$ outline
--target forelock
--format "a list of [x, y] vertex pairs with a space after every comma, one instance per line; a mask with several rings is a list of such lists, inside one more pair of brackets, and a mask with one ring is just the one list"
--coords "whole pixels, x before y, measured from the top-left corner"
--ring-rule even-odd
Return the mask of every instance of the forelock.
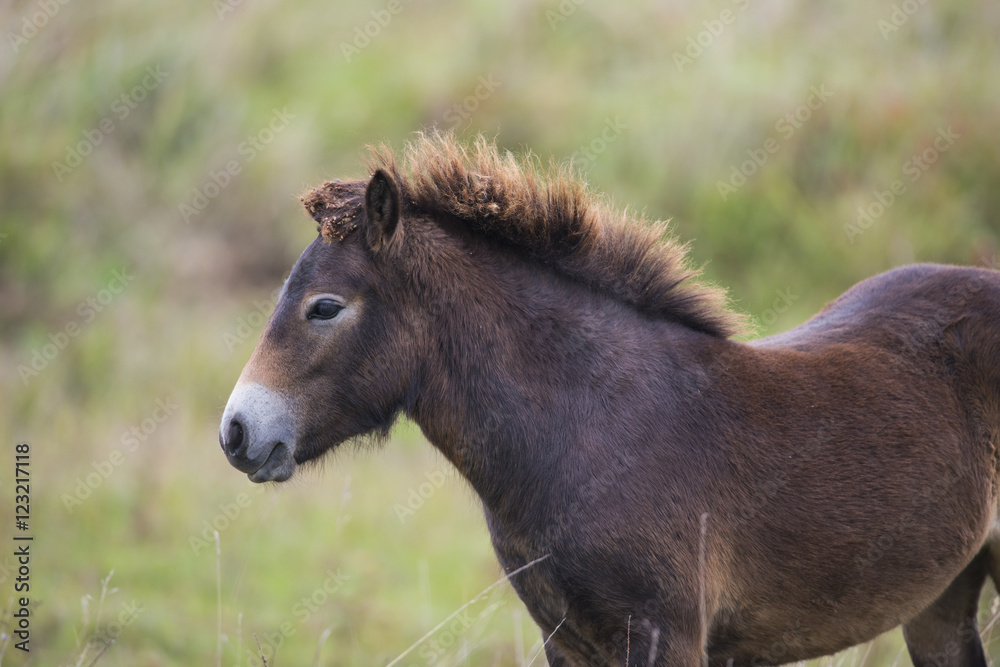
[[317, 223], [317, 230], [327, 242], [341, 241], [357, 228], [364, 206], [365, 181], [355, 180], [345, 182], [333, 180], [303, 194], [300, 198], [308, 213]]

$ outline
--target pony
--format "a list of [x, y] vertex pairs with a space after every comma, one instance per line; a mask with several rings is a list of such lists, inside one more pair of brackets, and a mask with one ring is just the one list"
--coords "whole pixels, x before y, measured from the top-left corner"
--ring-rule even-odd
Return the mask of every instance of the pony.
[[898, 268], [858, 283], [803, 325], [779, 335], [745, 343], [746, 319], [732, 310], [722, 289], [706, 283], [662, 225], [617, 212], [566, 167], [541, 168], [535, 159], [518, 159], [482, 137], [465, 145], [450, 135], [418, 134], [399, 161], [386, 146], [373, 150], [367, 179], [326, 182], [301, 198], [319, 233], [296, 262], [222, 414], [219, 441], [229, 463], [255, 482], [287, 480], [303, 465], [357, 437], [384, 439], [400, 414], [414, 421], [479, 495], [498, 561], [543, 634], [549, 665], [773, 666], [834, 653], [900, 625], [914, 666], [986, 666], [975, 616], [986, 577], [1000, 581], [997, 444], [1000, 425], [1000, 275], [993, 270], [924, 264]]

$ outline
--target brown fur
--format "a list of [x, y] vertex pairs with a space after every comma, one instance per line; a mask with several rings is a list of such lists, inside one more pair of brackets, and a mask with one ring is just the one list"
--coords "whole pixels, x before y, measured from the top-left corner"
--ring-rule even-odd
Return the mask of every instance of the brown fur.
[[[687, 246], [667, 237], [667, 223], [653, 223], [613, 211], [587, 189], [569, 168], [542, 170], [531, 160], [518, 161], [511, 153], [501, 154], [493, 143], [480, 136], [470, 149], [458, 143], [452, 134], [420, 134], [408, 146], [401, 165], [388, 147], [374, 148], [369, 169], [386, 168], [400, 188], [404, 202], [413, 213], [435, 217], [447, 215], [494, 242], [509, 245], [531, 258], [653, 317], [674, 321], [721, 338], [748, 330], [745, 317], [728, 309], [725, 290], [696, 281], [701, 272], [688, 266]], [[359, 210], [365, 182], [330, 181], [302, 197], [308, 211], [319, 224], [325, 239], [343, 238], [343, 219]]]
[[[288, 403], [297, 428], [295, 441], [268, 447], [243, 442], [241, 423], [223, 424], [223, 446], [233, 465], [250, 472], [284, 452], [301, 465], [361, 434], [386, 433], [399, 413], [408, 416], [465, 477], [481, 499], [497, 556], [507, 572], [535, 563], [510, 580], [544, 634], [550, 665], [651, 665], [674, 667], [776, 665], [833, 653], [901, 625], [916, 666], [985, 667], [974, 611], [986, 577], [1000, 578], [997, 447], [1000, 436], [1000, 273], [981, 269], [927, 265], [902, 267], [861, 282], [796, 330], [748, 344], [725, 337], [739, 325], [717, 290], [697, 284], [680, 247], [633, 220], [612, 215], [564, 172], [542, 176], [481, 141], [468, 150], [445, 138], [419, 137], [401, 167], [383, 150], [371, 182], [329, 183], [304, 198], [323, 231], [298, 261], [241, 380], [262, 385]], [[337, 299], [344, 311], [320, 323], [303, 316], [316, 296]]]

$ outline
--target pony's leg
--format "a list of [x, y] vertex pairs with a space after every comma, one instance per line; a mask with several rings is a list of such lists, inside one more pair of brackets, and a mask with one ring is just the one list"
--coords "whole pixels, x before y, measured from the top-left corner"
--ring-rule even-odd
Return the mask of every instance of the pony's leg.
[[637, 638], [633, 637], [629, 652], [628, 667], [708, 667], [708, 658], [699, 642], [670, 640], [672, 638], [660, 636], [654, 637], [645, 636]]
[[561, 622], [558, 628], [550, 633], [542, 632], [543, 638], [548, 637], [543, 647], [550, 667], [590, 666], [625, 667], [708, 667], [708, 661], [700, 635], [697, 631], [697, 621], [677, 623], [685, 631], [673, 630], [663, 631], [647, 620], [627, 624], [615, 630], [613, 634], [597, 640], [579, 633], [571, 622]]
[[[636, 640], [635, 645], [630, 646], [627, 667], [675, 667], [679, 665], [694, 667], [701, 667], [706, 664], [703, 656], [695, 656], [693, 662], [689, 659], [693, 656], [679, 657], [666, 646], [661, 652], [657, 645], [646, 640]], [[545, 652], [549, 667], [570, 667], [571, 663], [558, 648], [550, 644], [546, 644]], [[599, 662], [587, 661], [579, 664], [604, 664], [604, 660], [599, 658]]]
[[642, 621], [632, 625], [625, 644], [618, 647], [620, 662], [628, 667], [707, 667], [709, 663], [699, 634], [694, 628], [694, 623], [687, 623], [683, 625], [689, 631], [683, 632], [658, 627], [647, 621]]
[[985, 549], [966, 567], [935, 602], [903, 626], [903, 635], [915, 667], [987, 667], [976, 619], [981, 589], [987, 575], [989, 553]]

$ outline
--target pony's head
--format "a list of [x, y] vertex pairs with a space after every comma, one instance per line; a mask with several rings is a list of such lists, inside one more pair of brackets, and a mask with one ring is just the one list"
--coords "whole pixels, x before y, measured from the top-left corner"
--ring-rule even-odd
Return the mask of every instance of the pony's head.
[[395, 180], [387, 171], [378, 169], [369, 181], [329, 182], [305, 195], [302, 201], [319, 226], [319, 234], [296, 262], [279, 296], [276, 307], [225, 408], [220, 429], [220, 443], [230, 463], [256, 482], [287, 480], [297, 465], [313, 459], [340, 443], [357, 435], [388, 430], [403, 401], [409, 381], [405, 361], [410, 343], [402, 313], [377, 258], [396, 240], [400, 217], [400, 194]]

